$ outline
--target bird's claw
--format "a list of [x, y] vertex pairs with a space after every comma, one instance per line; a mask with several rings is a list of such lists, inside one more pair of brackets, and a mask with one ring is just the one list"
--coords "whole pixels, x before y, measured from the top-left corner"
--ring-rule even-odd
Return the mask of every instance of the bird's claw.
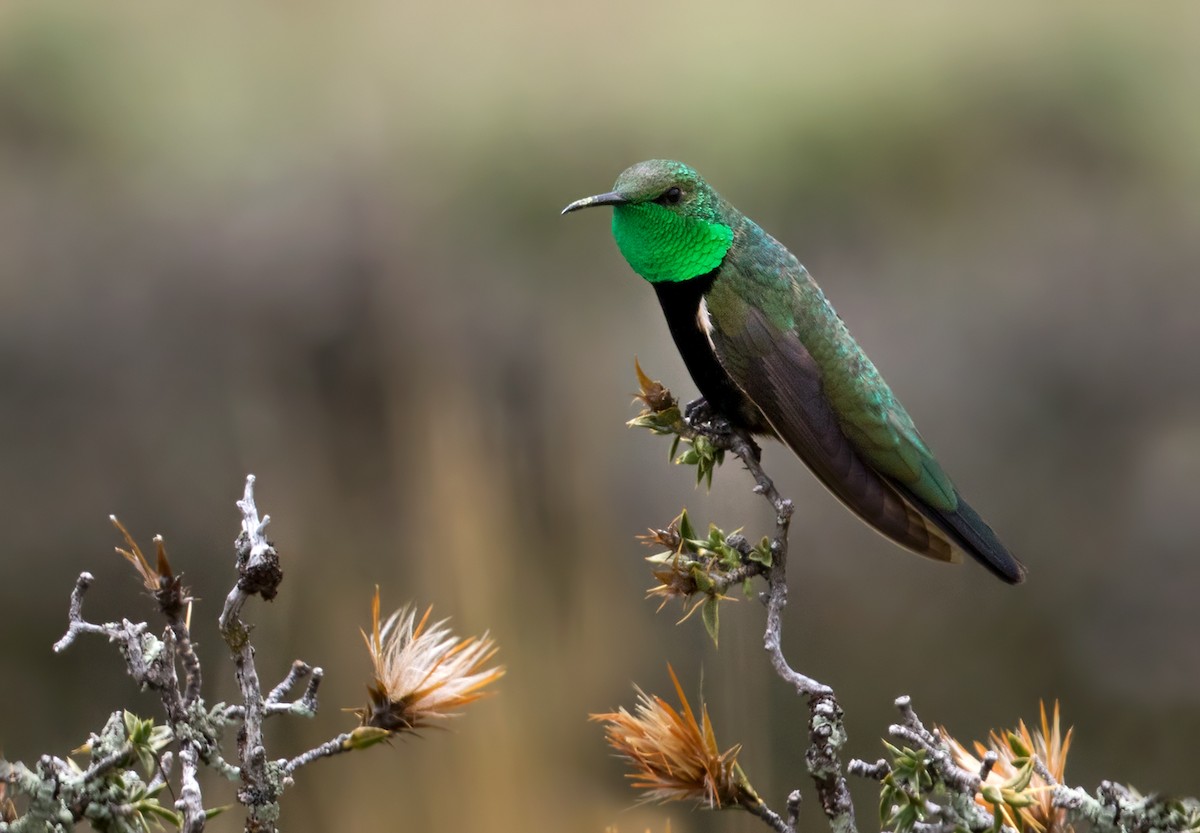
[[706, 434], [715, 439], [727, 439], [734, 433], [733, 425], [729, 419], [716, 411], [711, 406], [704, 398], [700, 397], [687, 405], [684, 411], [684, 421], [691, 428]]
[[684, 411], [684, 418], [688, 423], [693, 425], [704, 422], [709, 422], [713, 415], [712, 408], [704, 397], [699, 397], [686, 405]]

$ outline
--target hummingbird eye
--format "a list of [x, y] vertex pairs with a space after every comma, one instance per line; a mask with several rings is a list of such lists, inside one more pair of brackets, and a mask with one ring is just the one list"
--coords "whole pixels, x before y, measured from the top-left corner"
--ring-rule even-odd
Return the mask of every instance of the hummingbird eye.
[[676, 205], [682, 200], [682, 191], [678, 186], [673, 186], [665, 191], [654, 201], [664, 205]]

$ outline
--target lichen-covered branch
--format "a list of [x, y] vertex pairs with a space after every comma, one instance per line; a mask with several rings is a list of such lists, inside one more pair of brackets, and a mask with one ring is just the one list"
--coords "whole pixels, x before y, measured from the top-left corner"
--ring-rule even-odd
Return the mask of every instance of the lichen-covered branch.
[[775, 513], [775, 531], [770, 543], [771, 561], [762, 570], [768, 589], [763, 596], [767, 610], [764, 644], [775, 673], [809, 701], [810, 722], [809, 745], [805, 755], [806, 764], [823, 811], [834, 833], [856, 833], [854, 810], [838, 753], [846, 741], [842, 711], [830, 687], [794, 669], [787, 660], [782, 647], [783, 611], [788, 602], [787, 568], [788, 558], [788, 537], [793, 510], [793, 502], [782, 497], [762, 467], [760, 450], [751, 438], [739, 430], [730, 428], [722, 419], [710, 421], [685, 420], [685, 431], [706, 437], [716, 448], [727, 448], [742, 462], [755, 481], [754, 491], [769, 502]]
[[282, 774], [277, 764], [268, 761], [262, 733], [266, 702], [262, 695], [254, 660], [254, 650], [249, 638], [249, 629], [239, 616], [245, 602], [251, 595], [261, 595], [265, 601], [274, 598], [282, 576], [278, 553], [262, 533], [271, 519], [266, 515], [260, 520], [254, 498], [254, 476], [247, 477], [243, 498], [237, 504], [243, 515], [242, 530], [235, 543], [238, 581], [228, 597], [219, 621], [222, 634], [234, 658], [235, 674], [242, 697], [241, 717], [243, 721], [236, 737], [242, 786], [238, 798], [248, 809], [246, 833], [272, 833], [279, 814], [278, 798], [283, 789]]
[[[241, 698], [240, 703], [206, 706], [202, 694], [202, 666], [189, 632], [192, 598], [171, 567], [161, 535], [156, 537], [153, 563], [115, 516], [111, 519], [126, 544], [116, 550], [136, 569], [167, 625], [157, 636], [146, 622], [91, 623], [84, 616], [82, 603], [95, 578], [85, 571], [77, 579], [70, 598], [67, 631], [53, 647], [58, 654], [73, 646], [81, 635], [98, 635], [117, 645], [133, 683], [159, 694], [166, 720], [161, 725], [118, 710], [81, 750], [90, 757], [84, 766], [46, 754], [32, 767], [0, 759], [0, 833], [64, 833], [83, 820], [97, 829], [119, 833], [143, 833], [163, 821], [189, 833], [200, 833], [215, 810], [206, 809], [198, 773], [206, 767], [241, 785], [237, 800], [247, 809], [246, 831], [275, 831], [281, 793], [292, 784], [295, 771], [320, 759], [373, 746], [401, 731], [439, 719], [456, 707], [484, 696], [481, 689], [504, 673], [502, 668], [480, 668], [495, 652], [490, 639], [460, 641], [439, 623], [417, 657], [403, 651], [408, 643], [394, 634], [379, 639], [373, 661], [390, 663], [387, 682], [376, 680], [369, 689], [391, 713], [405, 715], [410, 722], [402, 726], [359, 726], [290, 759], [270, 759], [263, 739], [262, 722], [275, 714], [309, 718], [316, 716], [323, 671], [297, 659], [284, 679], [264, 697], [258, 680], [250, 629], [240, 616], [250, 596], [273, 599], [283, 575], [278, 552], [263, 534], [270, 517], [259, 517], [253, 491], [254, 477], [249, 475], [239, 507], [242, 514], [241, 530], [235, 543], [237, 578], [218, 621], [232, 655]], [[177, 798], [173, 807], [160, 803], [161, 794], [170, 787], [172, 763], [179, 759]], [[226, 760], [221, 746], [229, 727], [237, 728], [236, 764]], [[436, 680], [413, 672], [406, 662], [426, 663], [432, 658], [443, 674]], [[417, 697], [394, 680], [419, 680], [427, 700]], [[307, 678], [300, 698], [287, 703], [284, 699]], [[10, 796], [24, 798], [24, 814], [17, 812]], [[375, 595], [375, 630], [378, 637], [378, 599]]]
[[[974, 831], [994, 830], [1072, 832], [1080, 821], [1090, 830], [1111, 833], [1154, 830], [1193, 833], [1200, 830], [1200, 803], [1193, 799], [1174, 799], [1157, 795], [1143, 796], [1131, 789], [1105, 780], [1094, 793], [1064, 784], [1066, 761], [1074, 730], [1063, 732], [1057, 703], [1051, 715], [1042, 704], [1040, 725], [1031, 730], [1022, 720], [1015, 729], [990, 732], [987, 746], [976, 742], [973, 755], [943, 728], [928, 730], [918, 719], [907, 697], [897, 700], [902, 722], [892, 726], [888, 733], [904, 747], [888, 746], [893, 755], [889, 773], [882, 778], [885, 804], [891, 804], [893, 817], [906, 822], [895, 826], [899, 830], [921, 830], [935, 824]], [[919, 771], [927, 776], [921, 784], [912, 774]], [[906, 794], [896, 792], [896, 786], [907, 783]]]

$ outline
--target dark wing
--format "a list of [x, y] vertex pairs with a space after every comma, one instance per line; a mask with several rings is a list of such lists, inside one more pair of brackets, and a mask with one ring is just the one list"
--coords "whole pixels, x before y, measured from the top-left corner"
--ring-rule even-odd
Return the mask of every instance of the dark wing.
[[[1024, 580], [1025, 568], [1001, 544], [991, 529], [957, 493], [913, 427], [911, 419], [829, 309], [827, 346], [854, 364], [843, 384], [828, 384], [819, 364], [792, 327], [780, 327], [759, 308], [716, 284], [708, 297], [723, 314], [708, 327], [715, 354], [732, 380], [761, 411], [777, 435], [847, 507], [884, 536], [915, 553], [945, 561], [958, 561], [964, 551], [1000, 578], [1013, 584]], [[800, 286], [776, 287], [766, 293], [779, 305], [781, 294], [790, 301]]]
[[838, 499], [879, 533], [911, 551], [943, 561], [959, 561], [959, 556], [945, 533], [910, 503], [891, 481], [875, 471], [846, 436], [823, 390], [821, 369], [795, 333], [772, 326], [761, 311], [751, 305], [741, 305], [738, 326], [711, 328], [714, 349], [726, 372], [762, 412], [782, 442], [788, 445]]

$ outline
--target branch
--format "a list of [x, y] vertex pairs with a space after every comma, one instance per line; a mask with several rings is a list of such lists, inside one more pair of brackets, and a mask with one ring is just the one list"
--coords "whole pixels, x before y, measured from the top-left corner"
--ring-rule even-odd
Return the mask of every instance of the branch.
[[789, 533], [794, 504], [781, 496], [762, 466], [760, 450], [751, 438], [739, 429], [731, 428], [724, 419], [712, 420], [685, 420], [680, 436], [687, 438], [703, 436], [717, 448], [730, 450], [743, 464], [755, 481], [754, 491], [769, 502], [775, 513], [775, 529], [770, 548], [772, 557], [770, 565], [763, 568], [768, 587], [765, 599], [767, 610], [764, 645], [776, 674], [795, 689], [797, 694], [809, 698], [811, 744], [805, 755], [808, 770], [816, 788], [822, 809], [835, 833], [856, 833], [854, 810], [838, 753], [847, 739], [842, 721], [843, 713], [830, 687], [797, 671], [788, 662], [782, 650], [782, 613], [788, 602], [787, 570]]
[[268, 765], [262, 732], [265, 705], [254, 661], [254, 650], [249, 640], [249, 629], [240, 617], [241, 609], [249, 596], [258, 594], [266, 601], [275, 597], [282, 575], [277, 551], [262, 533], [271, 519], [266, 515], [260, 520], [254, 497], [254, 475], [248, 475], [243, 498], [237, 504], [243, 515], [242, 530], [235, 542], [238, 581], [228, 596], [219, 621], [220, 630], [233, 655], [236, 677], [242, 697], [241, 725], [237, 738], [242, 788], [239, 792], [239, 801], [250, 809], [246, 824], [247, 833], [273, 833], [279, 811], [278, 798], [283, 786], [276, 767]]
[[[485, 668], [496, 649], [488, 636], [460, 640], [439, 622], [426, 630], [425, 619], [414, 625], [412, 614], [397, 627], [399, 611], [381, 626], [376, 588], [370, 648], [376, 672], [369, 687], [371, 710], [358, 712], [365, 723], [290, 759], [269, 759], [263, 737], [263, 721], [271, 715], [316, 716], [323, 670], [296, 659], [285, 677], [264, 697], [256, 668], [250, 628], [240, 617], [250, 596], [273, 600], [283, 579], [277, 550], [264, 534], [270, 517], [258, 515], [251, 474], [238, 505], [242, 518], [235, 545], [237, 577], [218, 622], [233, 659], [241, 702], [206, 706], [202, 696], [202, 668], [189, 628], [193, 600], [170, 566], [162, 536], [155, 536], [155, 557], [151, 561], [114, 515], [110, 520], [126, 541], [117, 551], [134, 567], [167, 623], [159, 637], [143, 622], [90, 623], [83, 614], [84, 597], [95, 580], [89, 572], [80, 573], [71, 592], [66, 633], [54, 644], [55, 653], [67, 650], [82, 633], [100, 635], [117, 644], [129, 675], [139, 687], [158, 692], [167, 718], [160, 726], [124, 710], [114, 712], [82, 750], [91, 757], [86, 767], [50, 755], [41, 756], [34, 768], [0, 759], [0, 833], [65, 833], [73, 823], [88, 820], [95, 829], [130, 831], [170, 825], [188, 833], [201, 833], [214, 811], [204, 808], [199, 772], [204, 766], [239, 784], [238, 801], [247, 808], [246, 832], [275, 833], [280, 796], [297, 770], [320, 759], [367, 748], [456, 713], [457, 708], [486, 696], [483, 689], [505, 673], [502, 667]], [[179, 792], [173, 809], [159, 802], [159, 794], [170, 787], [171, 766], [179, 759]], [[237, 727], [237, 766], [223, 758], [220, 745], [227, 729]], [[10, 788], [29, 802], [25, 814], [19, 816], [8, 795]], [[392, 726], [366, 725], [381, 714]], [[285, 698], [301, 687], [298, 698], [288, 703]]]
[[[802, 696], [808, 698], [810, 746], [806, 753], [806, 763], [824, 812], [835, 833], [856, 833], [853, 807], [838, 752], [847, 740], [841, 710], [830, 687], [792, 668], [782, 650], [782, 613], [788, 602], [787, 569], [790, 524], [794, 509], [792, 501], [782, 497], [761, 464], [761, 451], [749, 435], [709, 409], [702, 400], [689, 406], [685, 418], [671, 392], [645, 375], [638, 366], [638, 374], [645, 411], [630, 423], [663, 434], [672, 434], [692, 445], [693, 450], [679, 459], [696, 464], [698, 480], [709, 479], [727, 449], [740, 459], [755, 481], [753, 491], [765, 497], [775, 513], [775, 530], [770, 542], [770, 564], [749, 560], [749, 548], [740, 536], [728, 536], [724, 544], [742, 555], [743, 566], [717, 581], [714, 590], [719, 594], [732, 583], [760, 573], [766, 577], [768, 590], [763, 597], [767, 610], [763, 643], [776, 674]], [[771, 827], [791, 833], [796, 829], [795, 809], [800, 799], [798, 790], [789, 797], [789, 817], [786, 821], [764, 804], [754, 812]]]
[[[676, 463], [695, 466], [698, 483], [709, 482], [728, 451], [738, 457], [775, 513], [774, 536], [753, 547], [740, 533], [727, 534], [712, 524], [706, 536], [697, 533], [685, 510], [666, 529], [651, 529], [643, 541], [665, 548], [650, 558], [658, 584], [649, 593], [667, 599], [700, 597], [688, 614], [704, 605], [705, 626], [716, 643], [718, 604], [730, 586], [762, 575], [768, 588], [760, 597], [767, 609], [764, 644], [776, 674], [809, 701], [809, 742], [804, 760], [833, 833], [857, 833], [845, 772], [880, 783], [881, 823], [891, 833], [1015, 833], [1019, 830], [1071, 830], [1070, 822], [1084, 821], [1099, 833], [1157, 830], [1193, 833], [1200, 830], [1200, 801], [1146, 796], [1105, 781], [1094, 795], [1060, 783], [1072, 732], [1061, 735], [1057, 703], [1050, 722], [1043, 705], [1040, 732], [1030, 732], [1022, 721], [1016, 731], [991, 733], [991, 751], [977, 744], [982, 757], [977, 759], [942, 729], [931, 731], [920, 720], [906, 695], [895, 700], [901, 719], [887, 731], [901, 746], [884, 742], [892, 758], [870, 763], [852, 758], [844, 768], [839, 755], [846, 741], [843, 714], [830, 687], [791, 668], [781, 648], [782, 614], [789, 598], [786, 577], [792, 502], [782, 497], [762, 467], [760, 450], [749, 434], [730, 423], [700, 399], [681, 411], [675, 396], [636, 367], [645, 409], [627, 424], [674, 438], [670, 454]], [[665, 702], [639, 691], [638, 713], [619, 712], [592, 716], [608, 723], [608, 742], [634, 766], [633, 778], [652, 800], [686, 800], [699, 790], [676, 773], [718, 771], [702, 754], [680, 760], [682, 744], [673, 732], [661, 737], [660, 725], [670, 725], [675, 712], [656, 713]], [[774, 812], [753, 790], [738, 767], [742, 790], [736, 803], [778, 833], [796, 832], [800, 791], [789, 794], [786, 818]], [[692, 742], [694, 749], [715, 754], [716, 744], [704, 709], [706, 743]], [[693, 714], [679, 691], [686, 714]], [[658, 767], [659, 760], [679, 765]], [[681, 442], [688, 448], [676, 458]]]
[[334, 738], [286, 762], [282, 768], [285, 775], [290, 777], [295, 771], [317, 760], [350, 751], [355, 747], [350, 744], [352, 733], [342, 733]]
[[[67, 632], [53, 645], [52, 650], [56, 653], [61, 653], [71, 646], [80, 633], [88, 633], [110, 635], [104, 627], [91, 624], [82, 619], [82, 609], [83, 597], [94, 581], [94, 576], [90, 573], [85, 571], [80, 574], [76, 581], [75, 586], [71, 594], [69, 606], [69, 622]], [[144, 630], [144, 625], [139, 631]]]

